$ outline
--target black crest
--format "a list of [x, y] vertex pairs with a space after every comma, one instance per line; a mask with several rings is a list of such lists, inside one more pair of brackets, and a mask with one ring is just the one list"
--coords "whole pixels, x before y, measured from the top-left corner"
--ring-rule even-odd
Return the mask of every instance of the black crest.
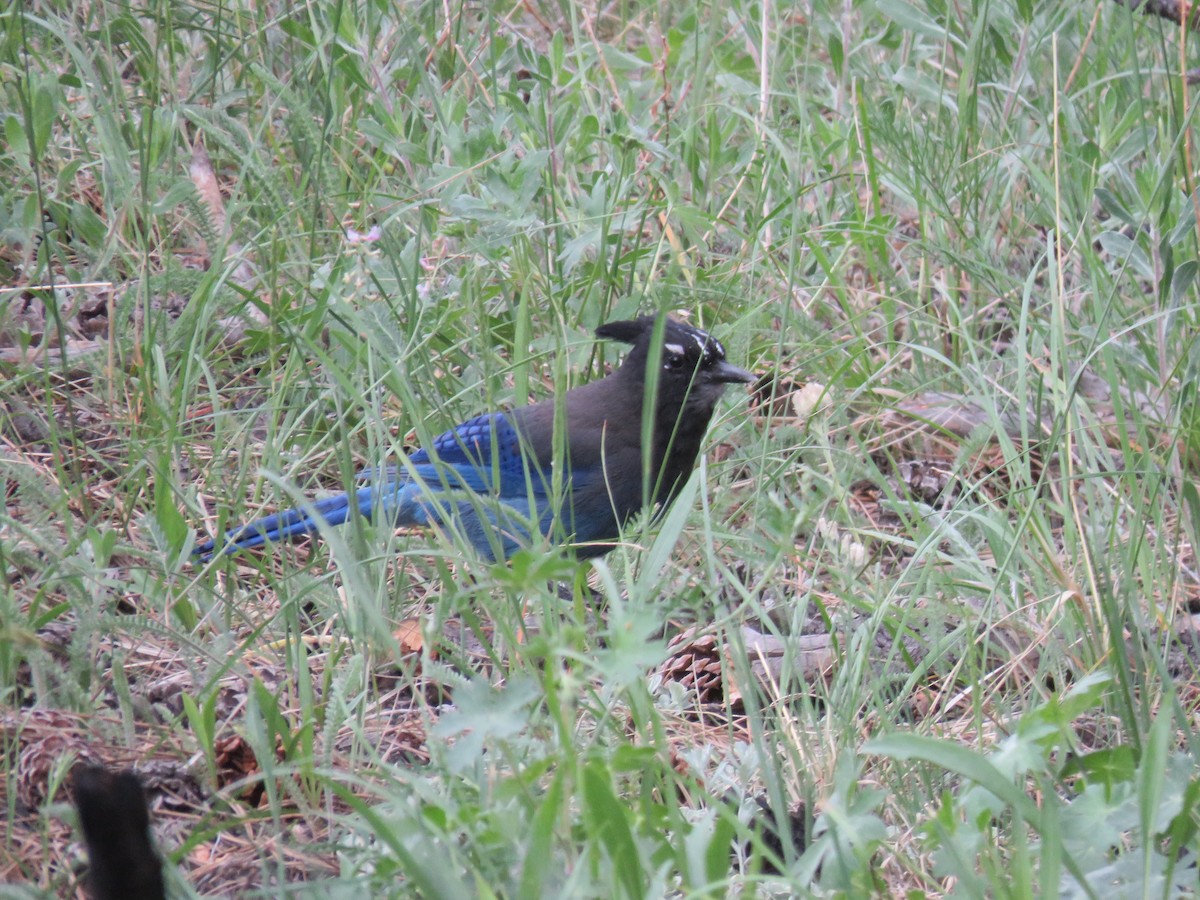
[[[704, 330], [669, 317], [662, 324], [662, 366], [667, 371], [684, 371], [705, 373], [711, 381], [722, 383], [750, 381], [749, 374], [727, 364], [725, 349], [721, 343]], [[643, 316], [636, 319], [609, 322], [597, 329], [596, 334], [600, 338], [616, 340], [633, 345], [634, 351], [629, 358], [640, 361], [649, 355], [650, 345], [657, 319], [653, 316]]]

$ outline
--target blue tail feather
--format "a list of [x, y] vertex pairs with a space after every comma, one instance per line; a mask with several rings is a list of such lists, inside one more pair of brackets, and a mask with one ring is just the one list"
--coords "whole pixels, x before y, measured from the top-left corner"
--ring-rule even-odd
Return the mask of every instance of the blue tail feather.
[[376, 517], [394, 526], [440, 526], [459, 533], [487, 559], [505, 558], [537, 532], [546, 533], [554, 516], [548, 503], [548, 487], [522, 457], [520, 437], [503, 413], [478, 417], [434, 440], [437, 458], [420, 449], [409, 456], [404, 465], [368, 470], [360, 475], [361, 485], [356, 491], [305, 504], [231, 529], [221, 538], [198, 545], [196, 555], [207, 557], [217, 553], [226, 554], [316, 533], [323, 527], [343, 525], [355, 510], [369, 520]]
[[[527, 542], [530, 534], [530, 502], [523, 497], [502, 503], [464, 490], [434, 491], [419, 482], [394, 478], [382, 483], [365, 485], [351, 494], [342, 493], [270, 515], [230, 529], [219, 539], [200, 543], [193, 553], [206, 559], [216, 554], [230, 554], [272, 543], [283, 542], [318, 533], [321, 528], [345, 525], [354, 510], [369, 521], [376, 517], [395, 526], [439, 526], [459, 530], [486, 558], [507, 557], [520, 545]], [[546, 532], [552, 515], [547, 509], [531, 530]]]
[[200, 543], [193, 552], [198, 556], [209, 557], [217, 553], [230, 554], [271, 543], [284, 542], [319, 532], [322, 527], [342, 526], [349, 520], [352, 508], [370, 521], [378, 509], [383, 519], [397, 526], [426, 525], [439, 518], [425, 503], [417, 502], [422, 492], [419, 484], [394, 477], [390, 471], [388, 480], [375, 484], [367, 484], [351, 494], [343, 493], [311, 502], [240, 525], [228, 530], [223, 538]]
[[[319, 531], [321, 521], [329, 526], [342, 525], [348, 520], [350, 507], [348, 494], [340, 494], [261, 518], [229, 530], [222, 539], [204, 542], [196, 547], [195, 554], [207, 557], [217, 552], [227, 554], [257, 547], [270, 543], [290, 540]], [[357, 492], [360, 512], [363, 506], [360, 494], [367, 493], [367, 512], [369, 512], [372, 489], [366, 488]]]

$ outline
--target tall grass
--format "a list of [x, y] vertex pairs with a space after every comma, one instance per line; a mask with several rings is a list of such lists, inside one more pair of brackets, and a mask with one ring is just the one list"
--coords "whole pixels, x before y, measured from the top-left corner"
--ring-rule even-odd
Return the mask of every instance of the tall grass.
[[[0, 698], [15, 722], [31, 708], [83, 714], [95, 745], [183, 761], [207, 797], [163, 834], [182, 891], [217, 885], [196, 854], [219, 834], [243, 847], [248, 883], [399, 896], [613, 896], [928, 892], [1002, 896], [1194, 893], [1199, 807], [1195, 736], [1197, 241], [1191, 96], [1174, 27], [1112, 5], [981, 3], [523, 5], [347, 2], [120, 5], [20, 2], [3, 12], [0, 175], [0, 464], [6, 499], [0, 526]], [[203, 563], [190, 558], [195, 542], [236, 522], [332, 489], [479, 411], [528, 402], [598, 376], [620, 353], [589, 338], [602, 321], [662, 309], [684, 309], [776, 388], [723, 404], [700, 475], [664, 522], [635, 524], [617, 553], [581, 567], [548, 547], [487, 567], [442, 535], [400, 535], [362, 522], [313, 544]], [[55, 893], [74, 876], [29, 852], [28, 834], [52, 846], [60, 804], [9, 834], [5, 871]], [[703, 697], [680, 686], [681, 630], [715, 637]], [[197, 187], [195, 147], [206, 149], [222, 193], [218, 206]], [[21, 767], [5, 767], [9, 817], [24, 816]], [[829, 634], [827, 663], [808, 667], [804, 638]], [[755, 634], [767, 635], [781, 660], [766, 666]], [[19, 727], [5, 725], [13, 761], [23, 752]]]

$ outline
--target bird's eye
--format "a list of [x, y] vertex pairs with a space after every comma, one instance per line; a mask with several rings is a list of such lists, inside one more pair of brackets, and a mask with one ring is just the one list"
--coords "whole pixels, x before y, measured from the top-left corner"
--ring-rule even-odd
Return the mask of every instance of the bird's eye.
[[666, 354], [663, 359], [663, 366], [666, 371], [676, 371], [682, 368], [684, 361], [684, 356], [677, 354]]

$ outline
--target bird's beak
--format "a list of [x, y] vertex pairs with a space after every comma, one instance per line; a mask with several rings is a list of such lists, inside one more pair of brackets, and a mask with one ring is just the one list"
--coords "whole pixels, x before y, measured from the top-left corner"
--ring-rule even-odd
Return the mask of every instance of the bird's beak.
[[756, 376], [749, 372], [725, 361], [721, 361], [711, 368], [706, 370], [705, 374], [708, 381], [719, 384], [748, 383], [754, 381]]

